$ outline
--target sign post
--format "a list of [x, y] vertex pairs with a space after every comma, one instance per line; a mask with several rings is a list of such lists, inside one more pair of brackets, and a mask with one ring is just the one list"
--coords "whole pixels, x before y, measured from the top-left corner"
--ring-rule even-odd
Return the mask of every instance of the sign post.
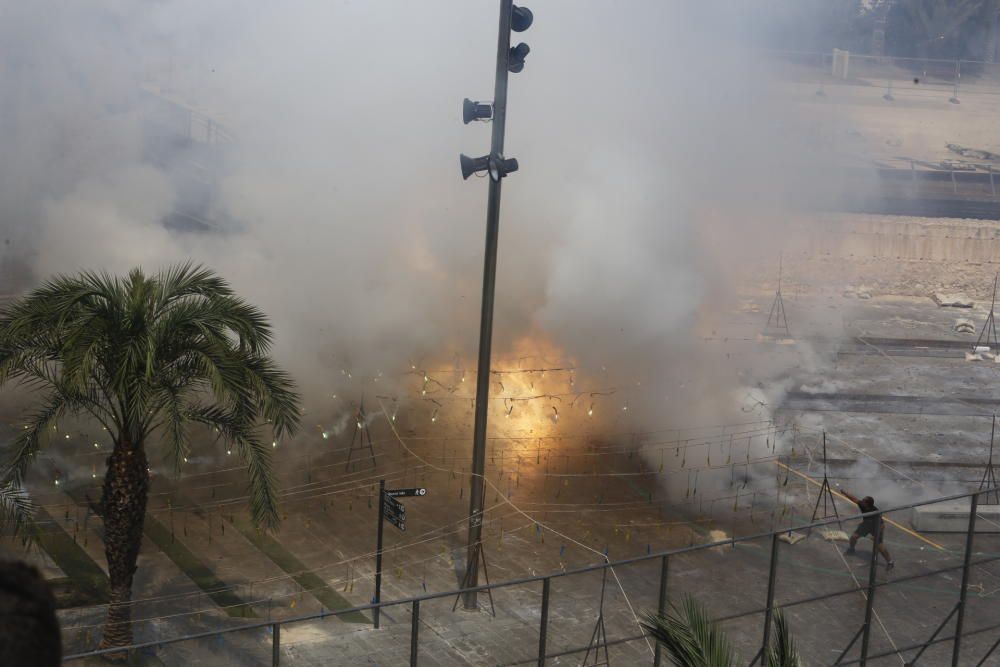
[[[406, 509], [402, 502], [395, 499], [399, 497], [421, 497], [426, 495], [426, 488], [386, 489], [384, 478], [379, 483], [379, 501], [377, 533], [375, 592], [372, 603], [377, 605], [381, 599], [382, 567], [383, 537], [384, 520], [387, 520], [401, 531], [406, 532]], [[380, 625], [380, 607], [376, 606], [373, 610], [374, 628], [378, 629]]]
[[[375, 585], [375, 594], [373, 600], [373, 604], [380, 602], [382, 567], [383, 533], [383, 522], [385, 491], [385, 480], [381, 479], [379, 485], [379, 503], [377, 533], [376, 568]], [[377, 606], [373, 608], [374, 629], [380, 628], [380, 607]]]

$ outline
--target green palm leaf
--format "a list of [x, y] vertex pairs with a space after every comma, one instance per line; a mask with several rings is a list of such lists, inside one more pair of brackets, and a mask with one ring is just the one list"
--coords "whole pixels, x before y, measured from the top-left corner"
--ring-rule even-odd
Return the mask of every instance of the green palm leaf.
[[107, 430], [116, 447], [109, 459], [102, 498], [112, 599], [105, 641], [118, 646], [130, 639], [128, 608], [117, 603], [128, 600], [148, 491], [147, 446], [158, 446], [164, 458], [176, 466], [190, 450], [190, 425], [210, 426], [238, 452], [247, 469], [251, 518], [257, 526], [270, 529], [278, 525], [277, 491], [272, 470], [270, 439], [295, 433], [301, 414], [293, 380], [268, 357], [273, 332], [262, 311], [238, 297], [227, 283], [208, 269], [188, 263], [148, 276], [139, 268], [122, 277], [90, 272], [54, 278], [0, 310], [0, 384], [13, 382], [40, 392], [41, 400], [0, 462], [0, 519], [20, 530], [26, 528], [31, 507], [23, 490], [27, 472], [52, 429], [66, 416], [91, 417]]
[[670, 611], [665, 615], [648, 614], [643, 627], [663, 646], [672, 662], [679, 667], [730, 667], [735, 664], [736, 657], [735, 652], [724, 633], [711, 619], [706, 609], [690, 596], [682, 600], [680, 607], [672, 605]]
[[785, 618], [779, 610], [774, 617], [774, 631], [764, 655], [764, 667], [799, 667], [802, 663], [797, 651]]
[[12, 483], [0, 486], [0, 519], [5, 524], [13, 527], [16, 533], [22, 536], [26, 543], [35, 541], [35, 526], [32, 520], [34, 505], [25, 491]]

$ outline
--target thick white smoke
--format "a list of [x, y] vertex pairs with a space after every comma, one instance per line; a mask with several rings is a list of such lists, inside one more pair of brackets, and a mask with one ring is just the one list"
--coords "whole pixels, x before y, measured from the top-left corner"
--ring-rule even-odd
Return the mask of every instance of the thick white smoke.
[[[45, 275], [87, 268], [121, 271], [138, 264], [151, 269], [189, 257], [215, 268], [269, 313], [278, 330], [278, 356], [298, 376], [307, 394], [339, 391], [344, 367], [361, 378], [404, 369], [414, 359], [472, 359], [477, 341], [485, 199], [484, 182], [460, 180], [456, 156], [487, 152], [488, 125], [461, 125], [460, 99], [491, 97], [497, 3], [304, 1], [248, 4], [225, 0], [159, 2], [4, 0], [0, 31], [0, 222], [9, 245], [6, 276], [10, 290], [23, 289]], [[645, 412], [663, 421], [662, 393], [672, 393], [671, 415], [739, 413], [731, 370], [700, 353], [690, 338], [706, 308], [728, 306], [743, 265], [776, 250], [787, 196], [799, 187], [790, 164], [820, 166], [824, 158], [806, 152], [791, 117], [773, 97], [766, 65], [741, 27], [750, 10], [741, 3], [581, 3], [565, 0], [534, 5], [535, 25], [521, 37], [533, 47], [524, 72], [511, 77], [507, 151], [522, 167], [505, 182], [494, 346], [499, 357], [527, 335], [543, 338], [590, 369], [608, 368], [614, 383], [646, 382], [655, 401]], [[210, 118], [234, 138], [222, 149], [171, 142], [167, 127], [189, 104], [195, 135]], [[179, 217], [206, 218], [222, 232], [170, 231], [162, 222]]]

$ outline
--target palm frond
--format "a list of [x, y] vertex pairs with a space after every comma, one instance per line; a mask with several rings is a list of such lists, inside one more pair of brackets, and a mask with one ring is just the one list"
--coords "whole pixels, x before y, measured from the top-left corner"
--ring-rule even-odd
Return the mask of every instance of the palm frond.
[[19, 487], [51, 424], [64, 415], [86, 413], [98, 420], [116, 441], [143, 447], [149, 435], [159, 431], [168, 458], [176, 463], [188, 453], [188, 425], [193, 422], [211, 426], [239, 452], [248, 470], [252, 516], [256, 524], [269, 528], [277, 525], [277, 493], [271, 467], [271, 438], [264, 438], [261, 429], [267, 425], [277, 438], [293, 434], [300, 423], [299, 398], [292, 378], [266, 356], [272, 341], [272, 330], [263, 312], [237, 296], [228, 283], [208, 269], [188, 262], [149, 276], [138, 267], [122, 277], [93, 272], [54, 277], [24, 297], [0, 308], [0, 384], [15, 380], [30, 389], [44, 390], [44, 402], [18, 437], [6, 467], [0, 469], [0, 483], [12, 482]]
[[248, 376], [248, 381], [254, 392], [263, 417], [272, 424], [277, 437], [293, 434], [299, 426], [301, 415], [299, 408], [300, 397], [294, 390], [295, 384], [290, 375], [280, 369], [268, 358], [248, 355], [244, 363]]
[[68, 402], [60, 394], [53, 392], [45, 399], [40, 407], [28, 417], [13, 442], [13, 451], [9, 453], [3, 463], [3, 474], [0, 480], [3, 484], [12, 484], [19, 488], [23, 486], [27, 470], [34, 459], [51, 429], [68, 410]]
[[22, 537], [26, 543], [34, 542], [37, 536], [33, 519], [35, 506], [23, 488], [13, 483], [0, 485], [0, 525], [12, 528], [14, 533]]
[[235, 296], [214, 294], [204, 294], [170, 299], [157, 315], [155, 336], [186, 329], [213, 339], [236, 337], [238, 347], [248, 349], [255, 354], [263, 354], [268, 350], [272, 341], [271, 328], [264, 313], [254, 306]]
[[109, 289], [112, 279], [107, 276], [84, 273], [76, 277], [64, 276], [60, 275], [47, 281], [26, 296], [7, 305], [0, 313], [0, 318], [4, 323], [4, 337], [15, 339], [49, 333], [61, 327], [81, 312], [84, 305], [95, 299], [107, 299], [113, 296]]
[[233, 292], [228, 283], [209, 269], [191, 262], [187, 262], [169, 268], [159, 273], [156, 280], [159, 287], [158, 302], [161, 308], [169, 306], [177, 301], [192, 296], [232, 296]]
[[693, 598], [689, 596], [682, 600], [680, 607], [672, 605], [670, 611], [665, 615], [647, 614], [644, 627], [666, 650], [672, 661], [677, 665], [684, 667], [731, 667], [735, 662], [735, 651], [718, 625], [712, 621], [706, 609]]
[[161, 393], [161, 404], [158, 411], [163, 415], [161, 425], [166, 434], [166, 443], [168, 447], [167, 458], [171, 463], [175, 471], [180, 471], [180, 463], [189, 452], [189, 440], [186, 425], [188, 420], [184, 412], [183, 397], [182, 392], [173, 387], [165, 387]]
[[198, 406], [187, 410], [186, 417], [191, 421], [217, 429], [226, 441], [235, 445], [241, 459], [247, 466], [249, 481], [248, 487], [251, 513], [251, 517], [255, 525], [268, 530], [276, 528], [279, 522], [278, 501], [272, 466], [272, 447], [263, 442], [255, 431], [247, 422], [243, 415], [215, 406]]
[[802, 663], [783, 613], [779, 611], [774, 616], [774, 631], [764, 655], [764, 667], [800, 667]]

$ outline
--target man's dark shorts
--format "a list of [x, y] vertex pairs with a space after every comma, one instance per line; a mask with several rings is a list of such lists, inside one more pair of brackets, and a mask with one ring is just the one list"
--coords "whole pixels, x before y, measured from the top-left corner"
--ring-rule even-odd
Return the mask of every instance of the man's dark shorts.
[[[860, 538], [875, 534], [877, 523], [867, 521], [863, 521], [853, 533]], [[883, 543], [884, 539], [885, 529], [884, 524], [879, 534], [879, 544]]]

